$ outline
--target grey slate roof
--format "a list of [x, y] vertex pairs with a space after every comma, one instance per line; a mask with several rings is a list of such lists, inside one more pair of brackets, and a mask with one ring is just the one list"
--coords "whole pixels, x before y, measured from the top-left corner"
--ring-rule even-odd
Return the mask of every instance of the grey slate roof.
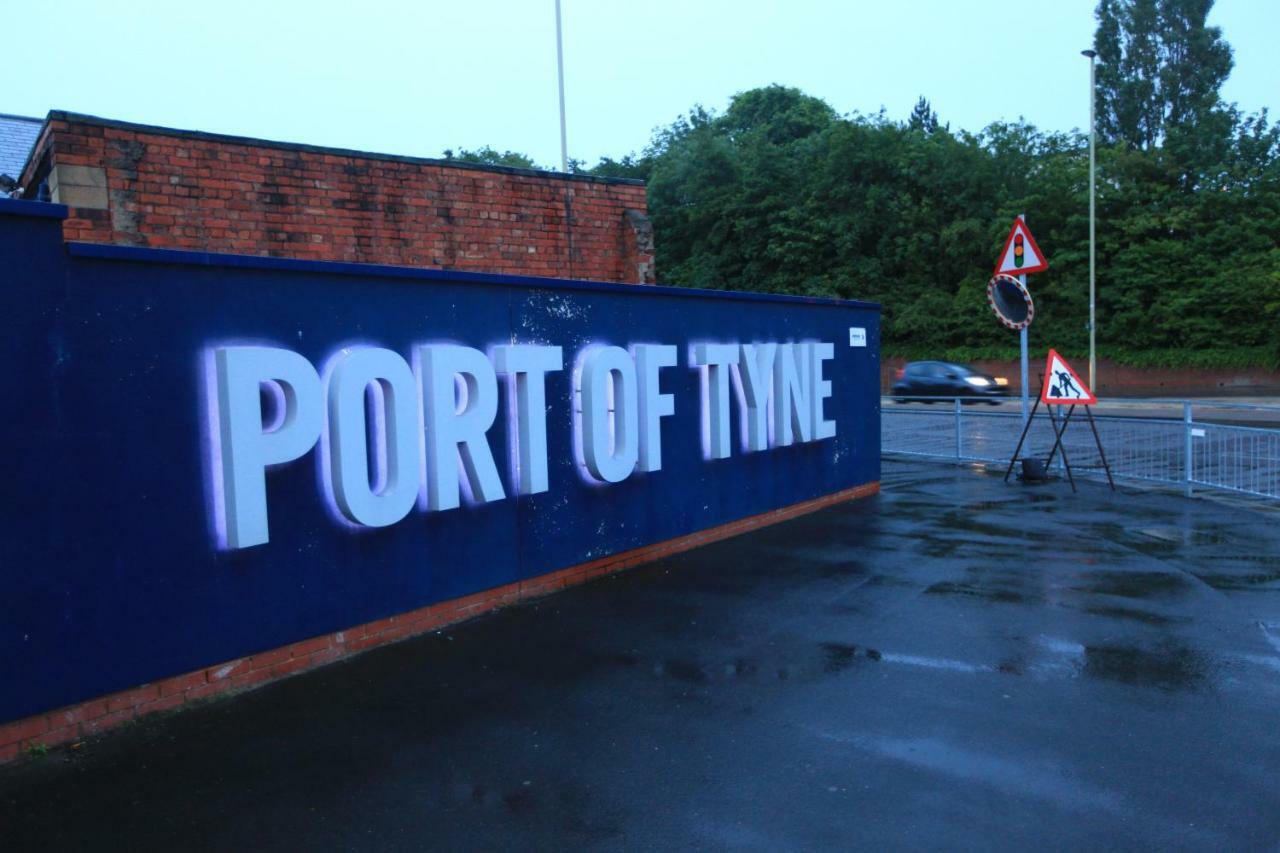
[[44, 120], [0, 113], [0, 174], [6, 174], [13, 178], [18, 179], [43, 124]]

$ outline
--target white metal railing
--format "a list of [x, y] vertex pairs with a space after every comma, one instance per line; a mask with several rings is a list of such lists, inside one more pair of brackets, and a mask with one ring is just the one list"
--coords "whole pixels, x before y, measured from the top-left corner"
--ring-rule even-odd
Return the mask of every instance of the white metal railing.
[[[1097, 415], [1093, 416], [1114, 477], [1180, 486], [1190, 495], [1197, 486], [1280, 500], [1280, 427], [1280, 406], [1157, 400], [1143, 401], [1129, 400], [1124, 403], [1167, 410], [1163, 416]], [[882, 452], [962, 462], [1009, 463], [1024, 423], [1019, 411], [991, 411], [968, 405], [974, 398], [906, 398], [901, 404], [884, 397], [881, 408]], [[1062, 439], [1074, 474], [1102, 474], [1101, 460], [1087, 424], [1078, 414]], [[1053, 426], [1041, 407], [1020, 455], [1047, 457], [1054, 440]], [[936, 405], [918, 405], [926, 399]]]

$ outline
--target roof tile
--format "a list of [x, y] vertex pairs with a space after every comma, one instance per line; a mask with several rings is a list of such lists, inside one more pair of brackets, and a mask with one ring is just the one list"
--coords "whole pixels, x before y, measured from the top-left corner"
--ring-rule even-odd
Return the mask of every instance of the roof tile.
[[6, 174], [15, 179], [18, 178], [37, 139], [44, 120], [0, 113], [0, 174]]

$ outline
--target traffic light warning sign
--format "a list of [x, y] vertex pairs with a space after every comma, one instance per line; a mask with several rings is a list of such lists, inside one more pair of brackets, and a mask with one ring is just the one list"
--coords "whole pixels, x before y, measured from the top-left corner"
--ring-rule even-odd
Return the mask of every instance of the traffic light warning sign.
[[1044, 255], [1040, 250], [1027, 226], [1022, 220], [1018, 219], [1013, 224], [998, 262], [995, 272], [1013, 275], [1020, 275], [1048, 270], [1049, 265]]

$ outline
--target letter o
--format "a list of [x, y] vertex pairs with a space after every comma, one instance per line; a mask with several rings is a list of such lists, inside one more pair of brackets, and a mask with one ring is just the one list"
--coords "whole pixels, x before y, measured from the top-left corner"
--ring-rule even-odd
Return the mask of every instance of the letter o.
[[[392, 350], [364, 347], [345, 351], [336, 359], [328, 380], [328, 488], [338, 511], [351, 522], [372, 527], [389, 526], [404, 518], [413, 508], [418, 492], [419, 459], [417, 389], [414, 375], [405, 360]], [[367, 389], [374, 384], [379, 389], [382, 403], [375, 415], [373, 435], [378, 447], [374, 455], [379, 474], [370, 483], [369, 468]]]
[[586, 355], [581, 373], [582, 433], [581, 440], [585, 464], [593, 477], [605, 482], [619, 482], [631, 475], [638, 461], [638, 428], [637, 379], [634, 361], [625, 349], [611, 346], [592, 350]]

